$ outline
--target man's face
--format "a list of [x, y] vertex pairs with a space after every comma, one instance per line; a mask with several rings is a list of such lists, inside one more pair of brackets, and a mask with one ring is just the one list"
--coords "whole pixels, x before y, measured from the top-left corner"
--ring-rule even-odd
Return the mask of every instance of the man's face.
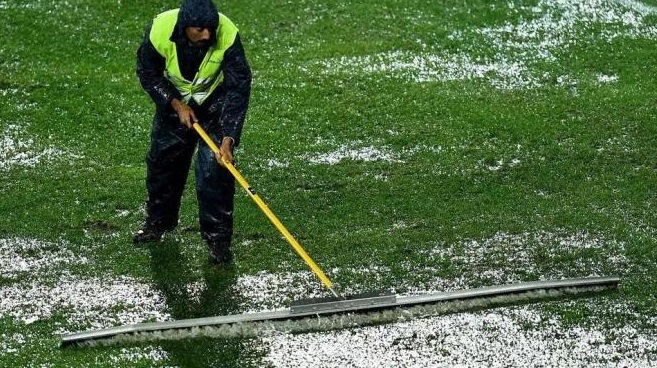
[[194, 45], [201, 46], [206, 45], [209, 41], [211, 37], [211, 32], [209, 28], [197, 27], [186, 27], [185, 30], [188, 40]]

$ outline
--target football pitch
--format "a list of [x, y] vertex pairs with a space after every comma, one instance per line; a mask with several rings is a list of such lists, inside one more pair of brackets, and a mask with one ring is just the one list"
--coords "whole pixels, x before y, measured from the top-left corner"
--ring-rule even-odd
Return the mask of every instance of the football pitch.
[[134, 246], [130, 237], [144, 222], [146, 155], [154, 106], [135, 76], [135, 54], [147, 23], [158, 13], [181, 5], [172, 0], [0, 0], [0, 331], [0, 367], [657, 367], [657, 0], [408, 0], [355, 1], [315, 0], [214, 2], [238, 26], [253, 76], [251, 100], [240, 146], [235, 154], [238, 168], [311, 256], [347, 295], [383, 289], [406, 295], [533, 281], [613, 275], [620, 276], [619, 290], [576, 298], [568, 297], [482, 308], [392, 323], [312, 333], [271, 333], [253, 338], [195, 338], [173, 341], [59, 349], [61, 334], [120, 325], [283, 309], [296, 299], [328, 296], [320, 282], [239, 186], [236, 191], [233, 266], [212, 267], [199, 233], [193, 173], [184, 192], [179, 226], [156, 245]]

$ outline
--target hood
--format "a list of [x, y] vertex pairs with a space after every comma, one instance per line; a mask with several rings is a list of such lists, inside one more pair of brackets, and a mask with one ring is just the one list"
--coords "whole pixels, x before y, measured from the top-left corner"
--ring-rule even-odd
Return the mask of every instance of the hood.
[[216, 30], [219, 24], [219, 15], [217, 9], [212, 0], [184, 0], [179, 10], [177, 23], [173, 34], [171, 40], [175, 42], [177, 41], [186, 40], [185, 28], [190, 27], [194, 27], [209, 28], [212, 34], [211, 41], [213, 45], [216, 41]]

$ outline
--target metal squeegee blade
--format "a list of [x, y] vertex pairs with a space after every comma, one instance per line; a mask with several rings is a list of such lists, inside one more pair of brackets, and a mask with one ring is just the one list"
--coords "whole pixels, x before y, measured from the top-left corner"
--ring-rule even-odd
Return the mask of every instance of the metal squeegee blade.
[[292, 303], [290, 307], [290, 313], [295, 315], [305, 313], [334, 312], [338, 313], [348, 311], [353, 311], [363, 309], [371, 309], [392, 306], [396, 304], [396, 295], [389, 292], [375, 292], [349, 296], [342, 298], [334, 298], [312, 299], [299, 300]]
[[[185, 338], [197, 335], [199, 331], [226, 328], [237, 325], [239, 333], [246, 331], [242, 327], [250, 324], [283, 323], [283, 330], [289, 326], [284, 323], [322, 316], [335, 316], [347, 318], [361, 315], [360, 322], [367, 320], [361, 314], [372, 313], [383, 310], [406, 311], [428, 305], [437, 305], [498, 298], [515, 295], [520, 296], [541, 291], [550, 291], [565, 290], [573, 295], [575, 290], [598, 291], [616, 288], [619, 282], [618, 276], [572, 279], [528, 282], [514, 284], [493, 286], [470, 289], [411, 296], [396, 296], [392, 294], [377, 295], [351, 299], [342, 299], [323, 303], [301, 302], [288, 309], [273, 311], [200, 318], [161, 322], [143, 323], [69, 334], [61, 336], [60, 346], [84, 345], [98, 341], [105, 342], [125, 337], [127, 341], [131, 335], [154, 339], [171, 339], [161, 333], [180, 331], [176, 338]], [[347, 322], [341, 325], [345, 327], [359, 325]], [[528, 299], [537, 298], [529, 295]], [[184, 331], [190, 332], [187, 336]]]

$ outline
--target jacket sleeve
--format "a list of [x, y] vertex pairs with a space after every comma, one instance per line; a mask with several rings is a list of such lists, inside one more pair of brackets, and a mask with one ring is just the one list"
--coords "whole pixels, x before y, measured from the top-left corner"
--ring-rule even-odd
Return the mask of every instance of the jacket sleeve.
[[169, 103], [174, 97], [181, 98], [180, 94], [177, 90], [164, 75], [165, 65], [165, 58], [157, 52], [150, 40], [150, 33], [152, 22], [146, 26], [144, 38], [137, 51], [137, 61], [136, 72], [142, 87], [148, 94], [154, 102], [159, 110], [169, 107]]
[[235, 146], [239, 145], [243, 125], [248, 107], [250, 95], [252, 78], [251, 70], [246, 59], [243, 47], [238, 33], [232, 46], [225, 52], [223, 62], [224, 82], [223, 88], [226, 92], [222, 106], [220, 118], [224, 135], [231, 137], [234, 141]]

